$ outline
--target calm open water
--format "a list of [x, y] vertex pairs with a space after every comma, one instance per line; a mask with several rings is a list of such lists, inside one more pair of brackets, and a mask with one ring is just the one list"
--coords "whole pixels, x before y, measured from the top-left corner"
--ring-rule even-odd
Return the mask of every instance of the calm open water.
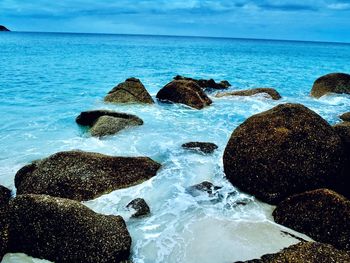
[[[273, 207], [259, 202], [252, 197], [239, 192], [224, 179], [222, 164], [222, 153], [232, 131], [249, 116], [285, 102], [296, 102], [304, 104], [317, 112], [332, 124], [340, 121], [338, 115], [350, 110], [350, 95], [329, 95], [317, 100], [308, 96], [314, 80], [321, 75], [332, 72], [350, 72], [350, 44], [344, 44], [204, 38], [79, 34], [25, 33], [0, 33], [0, 113], [0, 183], [13, 189], [13, 179], [17, 170], [30, 161], [45, 157], [58, 151], [76, 149], [99, 152], [112, 155], [135, 156], [146, 155], [164, 164], [156, 177], [140, 185], [127, 189], [115, 191], [85, 204], [97, 212], [108, 214], [121, 214], [125, 219], [133, 239], [132, 256], [134, 263], [171, 263], [175, 262], [198, 263], [225, 263], [255, 258], [267, 253], [275, 252], [298, 241], [282, 233], [286, 229], [274, 223], [271, 218]], [[103, 96], [118, 83], [132, 76], [140, 78], [152, 96], [177, 74], [198, 78], [211, 78], [230, 81], [234, 88], [275, 87], [284, 98], [279, 101], [273, 101], [259, 96], [251, 97], [213, 98], [213, 106], [200, 111], [177, 105], [107, 105], [103, 103]], [[75, 117], [82, 111], [102, 108], [136, 114], [144, 120], [145, 124], [102, 140], [90, 137], [75, 124]], [[186, 187], [208, 180], [222, 187], [220, 200], [203, 195], [195, 197], [189, 194]], [[135, 197], [142, 197], [150, 204], [152, 216], [138, 220], [130, 219], [130, 213], [123, 207]], [[214, 155], [206, 156], [182, 150], [181, 144], [189, 141], [207, 141], [216, 143], [220, 148]], [[41, 262], [21, 254], [8, 254], [2, 262]], [[235, 201], [243, 199], [250, 202], [245, 206], [234, 206]]]

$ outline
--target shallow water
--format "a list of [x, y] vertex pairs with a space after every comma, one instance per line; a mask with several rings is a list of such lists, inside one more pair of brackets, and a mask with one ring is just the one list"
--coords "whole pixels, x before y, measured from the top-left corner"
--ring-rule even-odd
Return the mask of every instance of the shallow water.
[[[135, 156], [148, 156], [163, 164], [157, 176], [142, 184], [128, 189], [118, 190], [84, 204], [100, 213], [123, 215], [133, 239], [132, 257], [135, 263], [178, 262], [214, 262], [223, 263], [256, 258], [265, 253], [274, 252], [298, 241], [281, 233], [284, 228], [274, 223], [270, 215], [274, 207], [258, 202], [252, 197], [241, 193], [225, 180], [222, 167], [222, 153], [232, 131], [249, 116], [284, 102], [295, 102], [304, 104], [317, 112], [332, 124], [340, 121], [337, 115], [350, 110], [350, 95], [335, 95], [325, 96], [318, 100], [309, 97], [312, 83], [318, 76], [331, 72], [350, 72], [350, 45], [340, 44], [270, 41], [172, 37], [66, 34], [0, 33], [0, 109], [3, 114], [0, 123], [0, 183], [13, 189], [13, 178], [19, 168], [33, 160], [45, 157], [58, 151], [76, 149], [99, 152], [112, 155]], [[161, 87], [178, 74], [201, 78], [228, 79], [235, 88], [274, 87], [281, 93], [283, 100], [275, 101], [260, 96], [248, 97], [216, 98], [212, 96], [213, 105], [200, 111], [179, 105], [156, 104], [151, 106], [133, 105], [105, 105], [102, 98], [113, 86], [131, 76], [140, 78], [153, 97]], [[109, 109], [136, 114], [144, 120], [144, 126], [127, 129], [116, 135], [101, 140], [89, 137], [75, 122], [75, 118], [81, 111], [101, 108]], [[143, 197], [151, 207], [152, 216], [138, 220], [130, 219], [130, 214], [124, 206], [135, 197]], [[221, 199], [204, 195], [194, 197], [186, 190], [189, 186], [207, 180], [224, 187], [220, 190]], [[216, 143], [220, 148], [212, 155], [202, 155], [182, 149], [181, 144], [189, 141], [207, 141]], [[8, 254], [2, 262], [32, 262], [32, 258], [19, 254]], [[236, 205], [237, 200], [245, 200], [247, 205]]]

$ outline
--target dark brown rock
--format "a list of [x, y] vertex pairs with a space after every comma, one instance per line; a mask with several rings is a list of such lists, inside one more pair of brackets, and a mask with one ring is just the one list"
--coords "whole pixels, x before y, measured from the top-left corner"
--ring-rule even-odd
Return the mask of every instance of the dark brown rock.
[[345, 251], [339, 250], [328, 244], [325, 244], [313, 242], [301, 242], [297, 244], [284, 249], [276, 254], [268, 254], [263, 256], [259, 259], [250, 260], [243, 262], [235, 262], [238, 263], [341, 263], [350, 262], [350, 255]]
[[11, 31], [5, 27], [6, 26], [0, 25], [0, 32], [3, 31]]
[[337, 248], [340, 249], [350, 250], [350, 201], [343, 196], [336, 193], [336, 192], [326, 189], [318, 189], [315, 190], [292, 196], [281, 202], [276, 208], [273, 213], [273, 216], [276, 222], [283, 225], [305, 234], [317, 241], [331, 244]]
[[342, 121], [350, 122], [350, 112], [349, 112], [342, 114], [340, 117], [340, 119], [344, 120]]
[[15, 183], [17, 190], [17, 194], [44, 194], [81, 201], [95, 198], [103, 194], [119, 189], [138, 184], [156, 175], [157, 171], [160, 167], [160, 164], [147, 157], [116, 157], [95, 153], [79, 151], [69, 151], [65, 152], [60, 152], [26, 166], [19, 170], [15, 177]]
[[11, 219], [10, 228], [10, 239], [9, 252], [18, 252], [25, 253], [33, 257], [50, 260], [58, 263], [62, 262], [100, 262], [109, 263], [120, 262], [129, 258], [131, 242], [131, 238], [122, 217], [117, 216], [97, 214], [79, 202], [67, 199], [53, 197], [45, 195], [19, 195], [10, 202], [10, 215]]
[[331, 126], [327, 122], [314, 112], [300, 104], [281, 104], [271, 109], [250, 117], [233, 132], [225, 150], [223, 159], [225, 175], [232, 184], [266, 202], [275, 204], [291, 195], [309, 190], [325, 187], [337, 181], [341, 181], [340, 172], [343, 166], [343, 145], [340, 138]]
[[214, 152], [218, 147], [216, 144], [208, 142], [187, 142], [189, 143], [182, 144], [182, 146], [183, 148], [197, 151], [207, 154], [210, 154]]
[[317, 79], [314, 83], [311, 92], [311, 96], [318, 98], [328, 93], [343, 93], [350, 94], [350, 76], [349, 74], [339, 73], [332, 73], [323, 76]]
[[208, 97], [200, 87], [200, 86], [193, 81], [185, 80], [174, 80], [165, 86], [158, 92], [156, 97], [161, 101], [165, 102], [169, 102], [178, 103], [184, 104], [196, 109], [201, 109], [208, 106], [212, 103], [211, 99]]
[[350, 145], [350, 122], [342, 122], [333, 126], [333, 127], [338, 134], [342, 139], [347, 146], [348, 148]]
[[1, 185], [0, 186], [0, 260], [1, 262], [2, 258], [7, 252], [9, 238], [8, 231], [9, 224], [8, 219], [8, 204], [11, 197], [11, 191], [5, 187]]
[[220, 93], [216, 94], [216, 97], [221, 98], [219, 97], [232, 96], [250, 96], [258, 94], [266, 94], [271, 98], [274, 100], [278, 100], [282, 98], [281, 97], [277, 90], [276, 90], [272, 88], [253, 88], [255, 89], [241, 90], [230, 92]]
[[154, 102], [152, 98], [140, 80], [136, 78], [129, 78], [124, 82], [119, 84], [111, 90], [108, 94], [104, 99], [106, 102], [117, 103], [138, 103], [153, 104]]
[[131, 209], [130, 208], [135, 210], [135, 212], [132, 216], [132, 217], [137, 218], [149, 215], [150, 213], [150, 209], [148, 205], [144, 199], [140, 198], [137, 198], [133, 200], [127, 205], [127, 208]]
[[226, 89], [232, 85], [226, 80], [220, 81], [222, 82], [217, 83], [212, 79], [207, 80], [203, 79], [196, 79], [185, 77], [178, 75], [173, 78], [175, 80], [182, 80], [193, 81], [197, 83], [201, 88], [206, 89]]
[[143, 125], [143, 121], [138, 117], [134, 115], [130, 114], [117, 112], [106, 110], [91, 110], [93, 111], [89, 111], [81, 112], [80, 114], [76, 119], [76, 121], [79, 125], [88, 126], [92, 127], [101, 116], [109, 116], [117, 118], [122, 119], [128, 120], [136, 123], [139, 125]]

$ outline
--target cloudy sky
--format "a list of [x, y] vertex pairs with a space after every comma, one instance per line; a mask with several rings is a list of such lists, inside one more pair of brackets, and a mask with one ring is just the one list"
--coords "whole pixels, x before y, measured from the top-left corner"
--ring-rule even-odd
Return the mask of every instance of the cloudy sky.
[[350, 42], [350, 0], [226, 0], [89, 0], [60, 0], [56, 1], [44, 0], [0, 0], [0, 22], [13, 30], [20, 31], [71, 32], [139, 34], [176, 35], [251, 38], [281, 39]]

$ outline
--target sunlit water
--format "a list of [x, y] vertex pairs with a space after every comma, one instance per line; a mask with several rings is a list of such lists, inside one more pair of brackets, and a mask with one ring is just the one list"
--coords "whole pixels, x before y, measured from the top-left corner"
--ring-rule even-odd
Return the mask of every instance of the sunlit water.
[[[63, 34], [5, 33], [0, 35], [0, 109], [2, 114], [0, 124], [0, 183], [13, 189], [13, 179], [17, 170], [29, 162], [63, 150], [78, 149], [122, 156], [148, 156], [161, 163], [162, 167], [157, 176], [142, 184], [128, 189], [118, 190], [84, 204], [99, 213], [122, 215], [126, 221], [133, 240], [132, 255], [134, 263], [211, 262], [225, 263], [259, 257], [263, 254], [275, 252], [299, 241], [281, 232], [295, 233], [274, 223], [271, 216], [273, 207], [259, 202], [252, 197], [240, 192], [225, 180], [222, 165], [222, 154], [232, 131], [248, 117], [284, 102], [296, 102], [304, 104], [317, 112], [332, 124], [340, 121], [338, 115], [350, 110], [350, 95], [329, 95], [317, 100], [308, 96], [313, 82], [317, 77], [330, 72], [350, 72], [350, 45], [340, 44], [198, 38], [136, 36]], [[278, 102], [259, 96], [249, 97], [215, 98], [212, 93], [213, 105], [200, 111], [179, 105], [156, 104], [151, 106], [131, 105], [105, 105], [102, 98], [113, 86], [131, 76], [139, 77], [154, 98], [157, 91], [177, 74], [194, 77], [230, 81], [234, 88], [275, 87], [284, 98]], [[144, 120], [145, 125], [125, 130], [116, 135], [101, 140], [92, 138], [76, 125], [75, 118], [81, 111], [102, 108], [136, 114]], [[125, 209], [126, 204], [136, 197], [144, 198], [151, 208], [151, 216], [137, 220], [130, 218], [130, 212]], [[187, 189], [191, 185], [207, 180], [223, 187], [219, 192], [220, 198], [204, 195], [192, 196]], [[212, 155], [203, 155], [182, 149], [181, 144], [189, 141], [206, 141], [216, 143], [220, 148]], [[7, 254], [2, 262], [42, 262], [20, 254]], [[236, 205], [243, 200], [248, 205]]]

